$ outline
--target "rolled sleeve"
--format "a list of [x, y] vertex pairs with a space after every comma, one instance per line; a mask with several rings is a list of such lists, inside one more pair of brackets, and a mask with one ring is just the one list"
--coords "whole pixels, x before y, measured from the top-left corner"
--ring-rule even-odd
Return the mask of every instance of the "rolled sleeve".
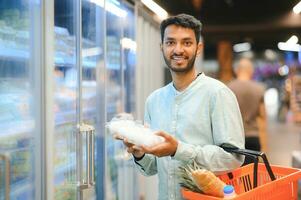
[[156, 158], [154, 156], [147, 154], [145, 154], [143, 158], [141, 160], [137, 161], [134, 159], [134, 162], [136, 166], [137, 166], [141, 173], [147, 176], [149, 176], [153, 175], [157, 173], [157, 169]]
[[193, 145], [189, 144], [180, 141], [179, 140], [178, 145], [175, 155], [171, 158], [184, 162], [189, 162], [194, 159], [195, 159], [196, 155], [195, 148]]
[[179, 142], [176, 154], [171, 158], [182, 162], [186, 164], [190, 164], [194, 162], [198, 163], [199, 166], [206, 169], [216, 172], [227, 171], [231, 169], [235, 169], [241, 165], [243, 160], [241, 156], [236, 156], [224, 151], [221, 147], [214, 145], [205, 145], [204, 147], [187, 144], [188, 143]]

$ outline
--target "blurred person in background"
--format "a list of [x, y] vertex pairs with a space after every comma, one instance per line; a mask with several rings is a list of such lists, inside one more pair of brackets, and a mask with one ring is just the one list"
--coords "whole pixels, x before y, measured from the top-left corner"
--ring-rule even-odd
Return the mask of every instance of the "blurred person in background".
[[[253, 64], [251, 60], [247, 58], [241, 58], [235, 67], [235, 71], [237, 78], [228, 84], [229, 88], [233, 91], [237, 98], [243, 120], [245, 135], [245, 148], [258, 151], [267, 151], [266, 140], [266, 115], [264, 101], [264, 95], [265, 89], [263, 85], [252, 80], [254, 69]], [[244, 164], [250, 163], [253, 161], [246, 157]]]
[[218, 80], [208, 77], [203, 73], [197, 73], [195, 66], [195, 59], [201, 53], [203, 46], [199, 40], [201, 29], [201, 23], [191, 15], [181, 14], [167, 19], [162, 22], [160, 27], [161, 31], [161, 48], [164, 59], [171, 73], [172, 78], [172, 82], [165, 86], [153, 92], [146, 100], [145, 113], [145, 123], [150, 125], [151, 130], [158, 130], [157, 135], [161, 136], [166, 140], [158, 145], [149, 147], [143, 146], [136, 146], [124, 140], [128, 152], [133, 154], [136, 165], [144, 175], [149, 176], [158, 174], [159, 182], [159, 192], [158, 197], [160, 200], [177, 199], [182, 199], [180, 191], [180, 178], [178, 174], [179, 166], [181, 166], [195, 162], [203, 168], [216, 172], [222, 172], [237, 168], [243, 163], [243, 157], [232, 154], [223, 150], [220, 146], [226, 144], [240, 148], [244, 148], [244, 143], [243, 126], [240, 112], [235, 96], [229, 88]]

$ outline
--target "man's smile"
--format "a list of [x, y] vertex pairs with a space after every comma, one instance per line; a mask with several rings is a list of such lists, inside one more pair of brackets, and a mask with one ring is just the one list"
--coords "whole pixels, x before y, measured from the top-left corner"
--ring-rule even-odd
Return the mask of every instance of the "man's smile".
[[177, 55], [173, 55], [172, 57], [171, 55], [171, 60], [175, 61], [177, 64], [180, 64], [188, 60], [188, 57], [187, 56], [179, 55], [181, 56]]

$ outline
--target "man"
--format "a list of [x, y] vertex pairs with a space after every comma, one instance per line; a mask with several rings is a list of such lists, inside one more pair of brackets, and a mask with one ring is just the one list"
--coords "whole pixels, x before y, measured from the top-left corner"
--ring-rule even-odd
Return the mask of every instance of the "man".
[[[233, 91], [237, 98], [242, 116], [244, 125], [245, 134], [246, 138], [245, 148], [258, 151], [266, 151], [266, 135], [265, 131], [266, 117], [264, 103], [264, 87], [258, 83], [252, 80], [254, 70], [253, 65], [250, 59], [246, 58], [241, 58], [235, 68], [235, 72], [237, 76], [236, 80], [230, 82], [228, 86]], [[244, 165], [253, 161], [246, 157]]]
[[158, 130], [157, 135], [161, 136], [166, 140], [162, 143], [151, 147], [139, 147], [124, 141], [128, 151], [133, 154], [136, 164], [144, 175], [151, 175], [158, 174], [159, 182], [159, 200], [176, 199], [182, 199], [180, 191], [178, 172], [178, 167], [195, 161], [202, 167], [215, 172], [224, 171], [236, 168], [240, 166], [242, 162], [241, 158], [224, 151], [220, 146], [226, 143], [240, 148], [244, 148], [244, 141], [242, 121], [235, 95], [222, 83], [206, 76], [202, 73], [198, 75], [194, 65], [196, 56], [202, 51], [203, 45], [199, 42], [201, 27], [200, 21], [189, 15], [181, 14], [164, 20], [161, 24], [161, 49], [166, 63], [170, 70], [172, 77], [172, 82], [166, 86], [155, 91], [149, 96], [146, 102], [145, 113], [145, 123], [150, 125], [150, 129]]

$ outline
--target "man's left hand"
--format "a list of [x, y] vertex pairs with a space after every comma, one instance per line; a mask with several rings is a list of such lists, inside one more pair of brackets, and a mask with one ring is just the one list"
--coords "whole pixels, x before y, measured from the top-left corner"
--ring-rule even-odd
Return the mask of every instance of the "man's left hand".
[[158, 157], [169, 156], [174, 156], [176, 152], [178, 144], [178, 142], [176, 138], [162, 131], [160, 131], [155, 134], [162, 137], [166, 140], [165, 141], [159, 144], [150, 147], [142, 146], [142, 148], [145, 153], [152, 154]]

